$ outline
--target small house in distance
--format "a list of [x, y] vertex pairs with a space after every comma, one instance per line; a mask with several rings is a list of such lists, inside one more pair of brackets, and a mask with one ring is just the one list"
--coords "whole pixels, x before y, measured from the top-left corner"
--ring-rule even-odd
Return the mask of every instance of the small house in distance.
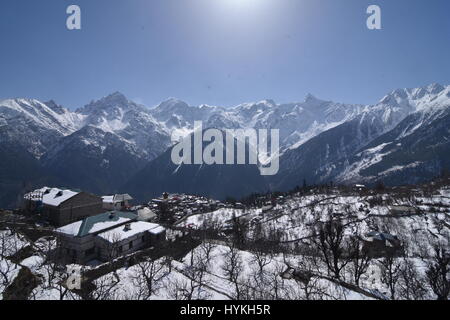
[[271, 211], [274, 207], [271, 202], [266, 202], [262, 208], [262, 212], [265, 213], [267, 213]]
[[134, 200], [133, 199], [130, 195], [126, 194], [117, 194], [115, 195], [104, 196], [102, 197], [103, 201], [103, 209], [108, 210], [125, 210], [131, 207], [131, 200]]
[[137, 221], [137, 215], [129, 212], [122, 212], [112, 211], [93, 216], [77, 222], [62, 227], [57, 230], [59, 243], [63, 255], [69, 263], [78, 263], [83, 264], [93, 260], [108, 261], [144, 248], [158, 245], [165, 241], [166, 230], [159, 225], [141, 221]]
[[374, 258], [377, 258], [389, 256], [397, 256], [403, 251], [403, 247], [400, 241], [397, 236], [381, 232], [373, 231], [368, 233], [367, 233], [363, 239], [363, 251], [368, 253], [368, 255]]
[[353, 191], [358, 192], [362, 192], [367, 190], [366, 186], [361, 184], [355, 184], [353, 187]]
[[41, 214], [42, 218], [46, 219], [49, 223], [57, 227], [65, 225], [100, 213], [104, 211], [102, 208], [102, 199], [95, 195], [80, 191], [76, 191], [64, 189], [44, 187], [29, 193], [24, 196], [25, 204], [26, 209], [33, 212], [37, 212]]
[[394, 206], [389, 206], [389, 210], [391, 214], [396, 215], [409, 215], [418, 213], [418, 210], [415, 208], [410, 206], [400, 205], [392, 205]]

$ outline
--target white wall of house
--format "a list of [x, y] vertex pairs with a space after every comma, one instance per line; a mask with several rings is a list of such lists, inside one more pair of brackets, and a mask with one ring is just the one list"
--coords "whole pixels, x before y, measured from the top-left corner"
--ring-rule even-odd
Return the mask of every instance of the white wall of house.
[[106, 261], [116, 258], [119, 256], [129, 254], [146, 247], [149, 245], [150, 238], [148, 232], [143, 232], [117, 242], [111, 242], [99, 236], [95, 238], [95, 245], [97, 249], [98, 255], [101, 260]]

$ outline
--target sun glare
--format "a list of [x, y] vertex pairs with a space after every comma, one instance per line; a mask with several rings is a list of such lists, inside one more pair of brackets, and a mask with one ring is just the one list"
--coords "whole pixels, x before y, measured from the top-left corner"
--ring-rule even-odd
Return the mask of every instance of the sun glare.
[[220, 2], [225, 6], [234, 9], [249, 9], [254, 8], [264, 1], [265, 0], [216, 0]]

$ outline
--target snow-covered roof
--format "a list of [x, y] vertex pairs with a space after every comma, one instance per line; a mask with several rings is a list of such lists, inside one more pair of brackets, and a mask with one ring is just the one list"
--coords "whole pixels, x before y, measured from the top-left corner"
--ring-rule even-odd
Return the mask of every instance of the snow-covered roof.
[[133, 198], [128, 194], [116, 194], [114, 197], [114, 201], [120, 202], [123, 201], [133, 200]]
[[68, 235], [77, 236], [78, 234], [83, 221], [78, 221], [71, 224], [61, 227], [60, 228], [56, 230], [56, 232]]
[[133, 221], [137, 219], [137, 215], [127, 212], [121, 212], [116, 211], [104, 213], [86, 218], [84, 220], [73, 223], [62, 227], [56, 230], [57, 232], [68, 235], [81, 237], [85, 236], [89, 234], [98, 233], [104, 230]]
[[150, 232], [154, 234], [158, 234], [164, 232], [165, 230], [164, 228], [157, 224], [140, 221], [137, 222], [129, 223], [128, 227], [124, 225], [118, 227], [99, 234], [98, 236], [109, 242], [121, 241], [139, 234], [146, 232]]
[[133, 200], [133, 198], [128, 194], [118, 194], [114, 195], [102, 196], [103, 202], [106, 203], [116, 203], [129, 200]]
[[35, 201], [40, 201], [42, 198], [42, 203], [48, 205], [57, 207], [64, 202], [79, 194], [81, 192], [71, 191], [73, 190], [55, 188], [43, 187], [45, 188], [38, 189], [29, 193], [24, 196], [24, 199]]
[[112, 196], [102, 196], [103, 202], [104, 203], [114, 203], [114, 196], [110, 195]]
[[144, 220], [148, 219], [152, 219], [152, 218], [156, 217], [156, 213], [149, 208], [145, 207], [144, 208], [138, 209], [137, 212], [139, 219], [144, 219]]
[[164, 232], [165, 230], [166, 229], [161, 226], [159, 226], [155, 228], [150, 230], [149, 232], [153, 234], [160, 234]]

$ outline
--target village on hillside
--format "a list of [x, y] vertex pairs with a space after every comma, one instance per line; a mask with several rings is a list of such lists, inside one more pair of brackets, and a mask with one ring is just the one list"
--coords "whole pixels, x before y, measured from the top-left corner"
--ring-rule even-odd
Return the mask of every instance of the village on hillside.
[[4, 299], [89, 299], [172, 299], [176, 300], [215, 299], [312, 299], [376, 299], [448, 299], [450, 287], [448, 280], [450, 225], [450, 183], [447, 177], [424, 185], [388, 188], [381, 185], [371, 189], [363, 185], [345, 186], [324, 185], [298, 187], [290, 192], [280, 193], [256, 194], [240, 200], [219, 201], [199, 196], [166, 193], [143, 204], [134, 203], [130, 194], [120, 194], [99, 196], [78, 190], [50, 187], [43, 187], [24, 194], [22, 207], [12, 211], [0, 211], [0, 297]]

